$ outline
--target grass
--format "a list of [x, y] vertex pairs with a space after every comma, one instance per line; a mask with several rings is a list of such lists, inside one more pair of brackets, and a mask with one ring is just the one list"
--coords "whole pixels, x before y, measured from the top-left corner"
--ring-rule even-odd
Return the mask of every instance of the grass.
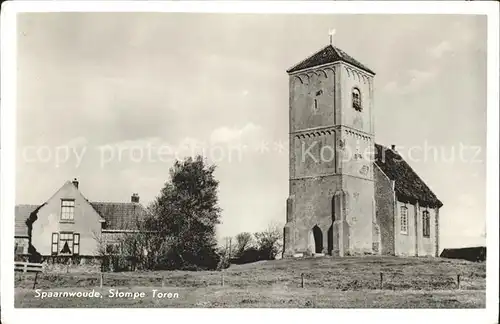
[[[37, 288], [47, 291], [88, 291], [95, 289], [104, 293], [104, 298], [36, 298], [32, 288], [34, 275], [16, 273], [15, 307], [248, 307], [385, 308], [474, 308], [485, 307], [485, 264], [458, 260], [431, 258], [399, 258], [393, 257], [333, 258], [325, 257], [296, 260], [263, 261], [244, 265], [233, 265], [223, 272], [211, 271], [170, 271], [119, 273], [104, 273], [104, 288], [99, 288], [99, 274], [79, 273], [55, 274], [44, 273], [37, 279]], [[147, 297], [136, 299], [107, 297], [110, 288], [126, 291], [144, 291]], [[152, 297], [152, 288], [179, 294], [179, 298], [173, 299]], [[460, 290], [457, 290], [457, 273], [461, 276]], [[301, 276], [303, 272], [305, 288], [301, 288]], [[380, 285], [380, 271], [383, 275], [382, 289]], [[225, 278], [222, 287], [222, 274]]]

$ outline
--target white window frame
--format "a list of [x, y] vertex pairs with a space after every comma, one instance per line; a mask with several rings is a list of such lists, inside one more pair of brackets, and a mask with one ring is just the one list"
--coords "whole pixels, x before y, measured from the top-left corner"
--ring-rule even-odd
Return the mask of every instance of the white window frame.
[[401, 206], [400, 211], [400, 232], [403, 234], [408, 234], [408, 208], [405, 206]]
[[61, 222], [74, 222], [75, 203], [75, 199], [61, 199], [61, 211], [60, 218]]
[[[62, 232], [60, 233], [59, 234], [58, 255], [66, 256], [75, 254], [74, 253], [73, 249], [74, 243], [74, 233], [70, 232]], [[60, 253], [63, 248], [66, 241], [69, 245], [70, 253]]]
[[51, 254], [54, 255], [60, 254], [59, 253], [59, 233], [52, 233], [51, 242]]
[[79, 255], [80, 253], [80, 234], [78, 233], [73, 233], [73, 255]]

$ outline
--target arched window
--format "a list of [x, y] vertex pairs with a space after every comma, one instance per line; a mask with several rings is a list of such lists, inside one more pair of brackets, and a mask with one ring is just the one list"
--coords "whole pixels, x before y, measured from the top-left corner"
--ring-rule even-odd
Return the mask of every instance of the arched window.
[[428, 211], [423, 211], [422, 215], [423, 233], [423, 237], [430, 237], [430, 216]]
[[361, 112], [362, 108], [361, 93], [359, 89], [355, 87], [352, 91], [352, 104], [354, 109]]

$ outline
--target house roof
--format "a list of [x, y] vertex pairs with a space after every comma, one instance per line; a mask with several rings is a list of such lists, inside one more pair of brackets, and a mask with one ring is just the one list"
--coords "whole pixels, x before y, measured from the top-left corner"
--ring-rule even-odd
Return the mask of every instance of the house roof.
[[287, 73], [295, 72], [300, 70], [312, 67], [329, 63], [340, 62], [345, 62], [353, 65], [369, 73], [374, 74], [374, 72], [364, 65], [342, 50], [338, 48], [331, 45], [327, 45], [327, 46], [297, 64], [291, 68], [287, 70]]
[[[121, 230], [136, 229], [136, 220], [142, 218], [146, 213], [146, 209], [141, 204], [135, 203], [124, 203], [102, 202], [89, 202], [96, 211], [105, 221], [103, 225], [103, 229], [116, 230]], [[15, 237], [28, 237], [28, 229], [26, 221], [30, 216], [40, 205], [17, 205], [15, 208]]]
[[420, 206], [437, 207], [441, 207], [443, 204], [425, 183], [402, 157], [399, 153], [391, 149], [375, 143], [376, 152], [375, 159], [376, 164], [390, 179], [395, 181], [395, 188], [396, 194], [399, 200], [414, 202], [418, 201]]
[[141, 204], [135, 203], [94, 202], [90, 202], [93, 208], [97, 211], [99, 215], [105, 219], [105, 223], [103, 225], [103, 229], [114, 230], [119, 230], [136, 229], [136, 222], [146, 214], [146, 209]]
[[39, 206], [37, 205], [30, 205], [22, 204], [24, 205], [19, 205], [15, 206], [15, 236], [18, 237], [28, 237], [28, 230], [27, 226], [26, 221], [34, 210]]

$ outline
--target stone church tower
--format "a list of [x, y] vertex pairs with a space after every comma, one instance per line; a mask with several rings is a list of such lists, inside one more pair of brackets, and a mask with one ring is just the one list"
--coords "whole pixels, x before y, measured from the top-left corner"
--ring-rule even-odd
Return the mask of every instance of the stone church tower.
[[287, 220], [284, 230], [284, 244], [283, 257], [291, 257], [297, 254], [326, 254], [342, 256], [370, 253], [379, 253], [380, 239], [380, 230], [376, 220], [375, 191], [373, 163], [374, 141], [373, 80], [375, 73], [336, 47], [329, 45], [288, 70], [289, 78], [289, 196], [287, 200]]

